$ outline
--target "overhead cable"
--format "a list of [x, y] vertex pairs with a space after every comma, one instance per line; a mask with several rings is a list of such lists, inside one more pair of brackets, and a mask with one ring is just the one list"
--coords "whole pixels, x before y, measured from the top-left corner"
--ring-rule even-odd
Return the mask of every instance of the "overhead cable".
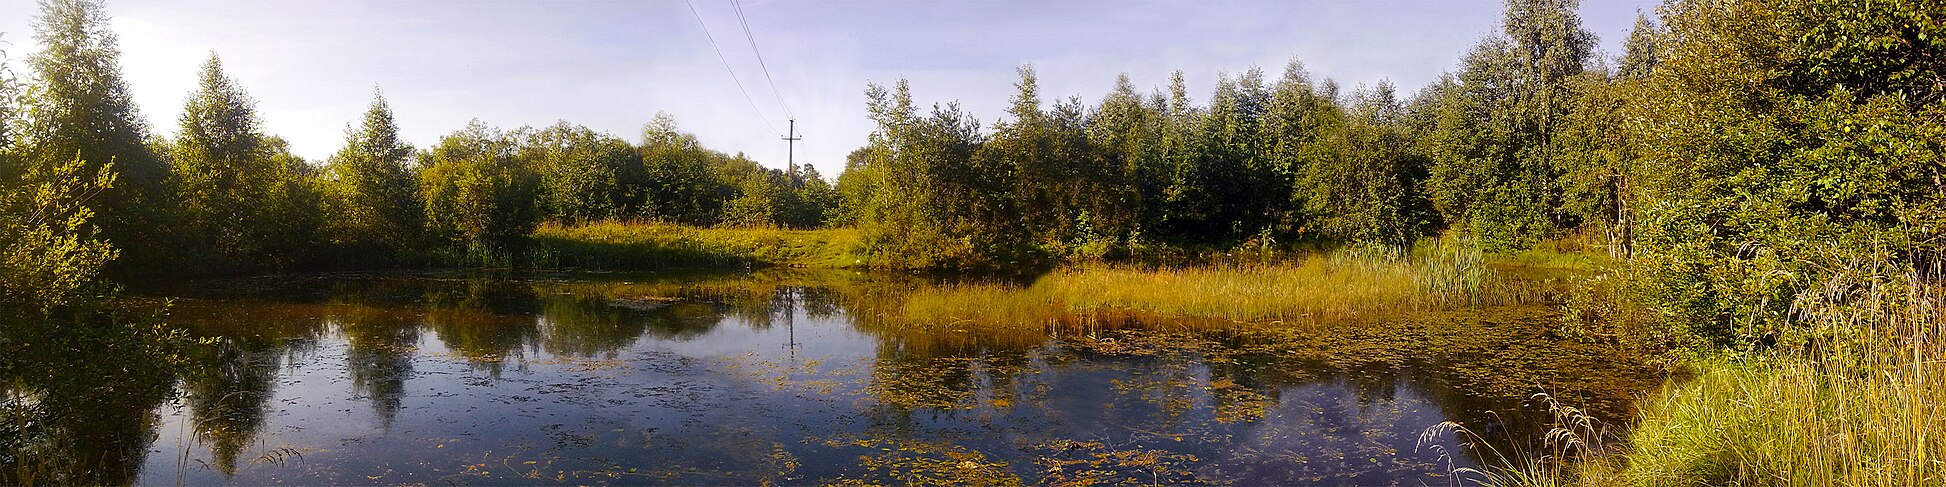
[[730, 0], [750, 46], [757, 59], [766, 79], [779, 103], [790, 119], [795, 119], [794, 114], [780, 93], [754, 40], [753, 35], [738, 0]]
[[706, 37], [717, 54], [735, 84], [746, 100], [757, 114], [759, 119], [774, 133], [779, 133], [764, 114], [744, 87], [719, 47], [709, 32], [707, 25], [689, 0], [684, 1], [702, 27]]

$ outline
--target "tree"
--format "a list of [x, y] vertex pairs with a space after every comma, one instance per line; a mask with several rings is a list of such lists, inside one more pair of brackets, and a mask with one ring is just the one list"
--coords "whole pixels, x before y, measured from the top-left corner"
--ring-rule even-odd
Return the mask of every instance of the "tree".
[[1382, 82], [1377, 87], [1356, 93], [1351, 109], [1317, 125], [1314, 144], [1298, 178], [1299, 199], [1304, 202], [1308, 221], [1315, 222], [1319, 233], [1334, 240], [1384, 245], [1396, 248], [1407, 248], [1432, 229], [1436, 216], [1420, 190], [1426, 159], [1414, 149], [1404, 118], [1405, 114], [1391, 84]]
[[73, 171], [83, 174], [110, 173], [116, 184], [100, 188], [91, 205], [101, 213], [89, 223], [101, 227], [100, 236], [127, 251], [131, 258], [124, 261], [143, 263], [161, 260], [167, 248], [160, 240], [161, 229], [169, 227], [161, 216], [168, 214], [166, 200], [159, 197], [168, 170], [146, 144], [147, 128], [136, 112], [119, 68], [117, 38], [108, 28], [108, 19], [99, 0], [48, 0], [41, 3], [41, 14], [35, 21], [36, 39], [44, 48], [27, 59], [35, 74], [35, 84], [29, 89], [25, 129], [21, 133], [26, 150], [21, 163], [42, 174], [69, 172], [64, 166], [78, 159], [84, 166]]
[[724, 224], [745, 227], [769, 227], [778, 226], [786, 194], [766, 172], [761, 171], [743, 172], [735, 178], [737, 196], [729, 201], [724, 210], [722, 220]]
[[643, 143], [637, 149], [644, 173], [643, 205], [639, 213], [645, 217], [695, 225], [708, 225], [718, 222], [723, 208], [725, 195], [733, 190], [715, 176], [712, 169], [715, 160], [726, 156], [703, 147], [694, 135], [679, 131], [675, 119], [661, 112], [643, 130]]
[[303, 158], [291, 153], [288, 142], [281, 137], [269, 136], [264, 139], [263, 150], [268, 158], [265, 193], [257, 211], [256, 234], [261, 240], [257, 245], [260, 261], [272, 269], [287, 270], [317, 263], [325, 244], [325, 215], [328, 211], [325, 198], [318, 183], [320, 169]]
[[860, 184], [873, 189], [862, 210], [861, 227], [868, 253], [910, 268], [955, 268], [1030, 265], [1038, 260], [1037, 249], [1018, 222], [1004, 220], [1017, 214], [1010, 209], [1013, 193], [1005, 162], [989, 153], [978, 123], [955, 104], [936, 105], [928, 117], [917, 117], [907, 84], [902, 80], [891, 91], [877, 84], [867, 85], [868, 111], [878, 127], [871, 136], [870, 156], [863, 158], [872, 180]]
[[855, 149], [847, 155], [845, 168], [839, 175], [835, 190], [838, 194], [838, 218], [831, 223], [835, 225], [861, 225], [867, 223], [872, 204], [879, 191], [879, 184], [885, 179], [884, 170], [886, 164], [882, 162], [885, 156], [881, 146], [876, 143]]
[[11, 320], [22, 315], [42, 314], [88, 299], [99, 290], [98, 273], [119, 254], [111, 244], [96, 238], [93, 205], [97, 196], [113, 187], [117, 173], [111, 164], [88, 164], [75, 157], [55, 166], [42, 163], [16, 136], [16, 128], [21, 126], [21, 91], [4, 51], [0, 51], [0, 320]]
[[424, 167], [420, 174], [420, 197], [425, 204], [425, 220], [428, 235], [441, 245], [469, 255], [477, 261], [495, 261], [532, 232], [538, 221], [535, 199], [540, 177], [521, 165], [516, 157], [516, 143], [512, 138], [474, 119], [464, 128], [442, 138], [439, 143], [421, 157]]
[[1151, 207], [1159, 207], [1156, 195], [1160, 194], [1166, 171], [1159, 149], [1158, 141], [1162, 127], [1161, 111], [1145, 101], [1126, 74], [1120, 74], [1112, 91], [1094, 109], [1085, 129], [1096, 166], [1114, 181], [1107, 183], [1108, 194], [1104, 194], [1091, 217], [1103, 223], [1101, 233], [1113, 236], [1138, 238], [1144, 224], [1156, 220]]
[[[1262, 128], [1265, 141], [1260, 149], [1269, 177], [1286, 186], [1283, 192], [1270, 195], [1289, 194], [1288, 201], [1276, 202], [1290, 210], [1306, 210], [1311, 203], [1307, 200], [1321, 188], [1312, 181], [1308, 186], [1304, 178], [1315, 171], [1313, 167], [1322, 159], [1334, 155], [1323, 141], [1330, 134], [1343, 129], [1345, 114], [1336, 101], [1319, 90], [1300, 61], [1293, 59], [1287, 65], [1285, 71], [1273, 90], [1267, 106]], [[1312, 217], [1302, 211], [1288, 211], [1275, 216], [1281, 234], [1305, 237]]]
[[545, 129], [524, 128], [517, 132], [521, 145], [518, 153], [524, 164], [534, 169], [540, 176], [540, 205], [544, 219], [573, 223], [629, 216], [638, 208], [644, 170], [640, 154], [623, 140], [563, 121]]
[[1523, 249], [1558, 230], [1575, 225], [1560, 208], [1563, 196], [1555, 160], [1557, 132], [1575, 98], [1574, 78], [1582, 74], [1592, 54], [1594, 37], [1580, 27], [1575, 0], [1510, 0], [1506, 7], [1502, 34], [1485, 39], [1466, 56], [1461, 72], [1429, 92], [1441, 105], [1432, 137], [1431, 195], [1446, 221], [1461, 224], [1491, 250]]
[[279, 174], [266, 145], [255, 110], [255, 102], [223, 72], [220, 60], [213, 52], [202, 68], [198, 90], [190, 95], [180, 119], [181, 127], [172, 148], [170, 188], [189, 231], [184, 233], [189, 247], [202, 254], [195, 267], [250, 267], [259, 256], [268, 236], [263, 231], [269, 226], [268, 199]]
[[[17, 130], [21, 123], [20, 116], [21, 90], [12, 70], [5, 50], [0, 48], [0, 181], [12, 182], [21, 175], [24, 170], [19, 159], [24, 155], [22, 148], [16, 144]], [[4, 33], [0, 33], [0, 45], [4, 45]]]
[[1625, 79], [1641, 79], [1650, 75], [1662, 56], [1662, 42], [1658, 39], [1660, 35], [1660, 27], [1645, 14], [1639, 14], [1624, 47], [1624, 55], [1619, 61], [1616, 76]]
[[792, 228], [813, 228], [824, 227], [839, 219], [839, 194], [829, 181], [825, 180], [812, 165], [806, 164], [801, 166], [794, 173], [791, 197], [780, 222], [784, 226]]
[[358, 251], [403, 252], [418, 240], [424, 206], [417, 201], [417, 185], [410, 165], [414, 150], [400, 140], [398, 128], [383, 94], [375, 89], [372, 102], [359, 127], [346, 127], [346, 146], [331, 157], [324, 175], [333, 243]]
[[[973, 188], [995, 183], [1004, 187], [991, 189], [1008, 194], [1012, 201], [995, 201], [975, 208], [989, 211], [976, 217], [993, 232], [1002, 227], [1019, 226], [1028, 240], [1057, 251], [1076, 238], [1076, 223], [1088, 219], [1091, 226], [1102, 219], [1092, 216], [1106, 212], [1120, 168], [1111, 168], [1109, 161], [1098, 157], [1087, 135], [1087, 115], [1078, 100], [1070, 99], [1056, 102], [1051, 110], [1042, 110], [1037, 79], [1031, 65], [1018, 68], [1017, 92], [1008, 111], [1013, 120], [998, 125], [973, 162], [976, 166], [961, 183]], [[1121, 232], [1123, 224], [1104, 229], [1111, 235]], [[1101, 223], [1122, 223], [1111, 219]], [[1010, 214], [999, 213], [1005, 207]]]
[[108, 263], [117, 257], [118, 251], [107, 242], [96, 238], [92, 221], [95, 215], [89, 205], [92, 199], [113, 186], [116, 178], [111, 166], [100, 166], [94, 170], [78, 158], [51, 168], [34, 167], [18, 179], [0, 180], [0, 251], [0, 310], [15, 312], [44, 312], [88, 299], [99, 292], [96, 277]]

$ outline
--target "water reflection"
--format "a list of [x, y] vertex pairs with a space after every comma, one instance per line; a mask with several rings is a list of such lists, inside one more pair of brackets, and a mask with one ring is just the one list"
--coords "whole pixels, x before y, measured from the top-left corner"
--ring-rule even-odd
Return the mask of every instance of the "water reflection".
[[[435, 483], [439, 482], [616, 483], [1035, 482], [1062, 485], [1126, 482], [1437, 484], [1454, 464], [1414, 445], [1424, 428], [1451, 418], [1515, 438], [1534, 437], [1538, 423], [1517, 412], [1527, 394], [1548, 390], [1599, 411], [1619, 411], [1654, 379], [1650, 372], [1611, 348], [1546, 337], [1546, 308], [1473, 310], [1392, 323], [1285, 329], [1194, 326], [1069, 317], [1013, 325], [900, 323], [901, 297], [931, 284], [912, 277], [789, 273], [720, 275], [357, 275], [212, 283], [178, 290], [170, 321], [208, 342], [189, 349], [179, 370], [114, 383], [118, 400], [84, 404], [47, 402], [82, 379], [43, 379], [27, 372], [64, 370], [55, 357], [32, 357], [7, 369], [13, 381], [8, 420], [26, 410], [74, 412], [90, 419], [25, 429], [7, 448], [89, 468], [45, 477], [93, 483]], [[181, 401], [167, 401], [172, 383]]]
[[159, 422], [156, 411], [169, 399], [172, 379], [161, 337], [138, 325], [118, 325], [109, 317], [59, 317], [48, 320], [5, 320], [0, 329], [0, 379], [5, 381], [5, 400], [0, 406], [0, 482], [10, 485], [131, 483], [136, 479]]

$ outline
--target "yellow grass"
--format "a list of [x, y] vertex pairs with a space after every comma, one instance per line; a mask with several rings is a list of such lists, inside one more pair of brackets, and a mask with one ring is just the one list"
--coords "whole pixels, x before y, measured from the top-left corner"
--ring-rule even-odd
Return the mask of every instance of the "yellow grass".
[[674, 268], [716, 268], [778, 266], [824, 268], [858, 267], [867, 264], [857, 251], [860, 235], [853, 229], [792, 230], [768, 228], [707, 228], [656, 222], [628, 222], [604, 221], [576, 225], [544, 224], [532, 234], [534, 262], [541, 265], [617, 270]]
[[917, 323], [976, 323], [984, 325], [1036, 325], [1071, 317], [1147, 317], [1239, 323], [1319, 323], [1372, 318], [1405, 311], [1436, 309], [1462, 304], [1502, 304], [1519, 300], [1521, 294], [1507, 291], [1477, 252], [1454, 246], [1430, 245], [1409, 256], [1351, 250], [1319, 255], [1292, 262], [1153, 269], [1099, 264], [1060, 269], [1041, 277], [1023, 289], [1003, 284], [974, 284], [922, 290], [910, 297], [903, 312], [907, 321]]

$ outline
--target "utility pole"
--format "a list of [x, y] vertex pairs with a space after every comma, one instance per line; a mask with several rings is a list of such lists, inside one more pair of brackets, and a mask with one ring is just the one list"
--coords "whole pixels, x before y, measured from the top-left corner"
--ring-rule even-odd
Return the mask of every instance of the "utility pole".
[[794, 186], [802, 184], [800, 173], [794, 163], [794, 142], [803, 139], [795, 131], [795, 118], [789, 120], [789, 124], [788, 135], [781, 138], [787, 141], [787, 162], [791, 177], [791, 181]]

